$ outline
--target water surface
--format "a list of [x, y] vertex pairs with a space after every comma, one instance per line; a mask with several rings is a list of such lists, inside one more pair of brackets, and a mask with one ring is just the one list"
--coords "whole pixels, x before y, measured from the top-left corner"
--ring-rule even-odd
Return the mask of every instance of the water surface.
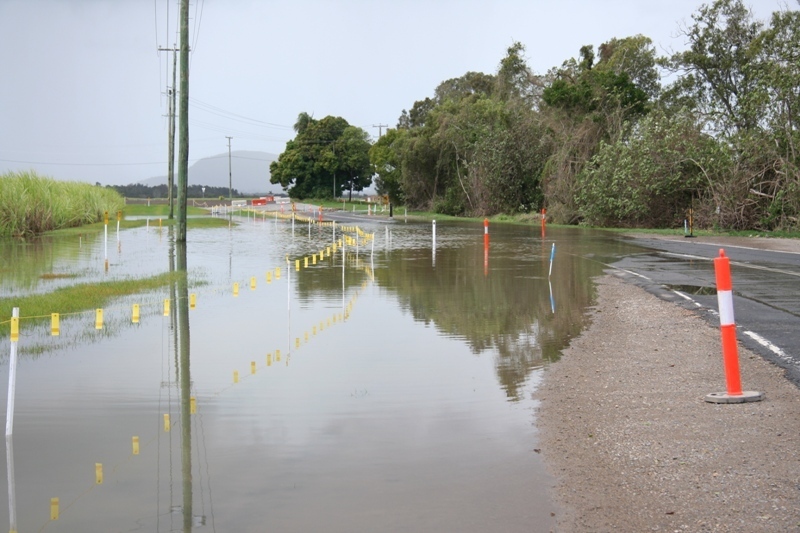
[[[48, 321], [22, 320], [13, 443], [2, 478], [9, 478], [9, 508], [0, 507], [0, 521], [16, 516], [17, 531], [543, 531], [555, 525], [547, 490], [552, 484], [537, 453], [534, 392], [544, 366], [581, 330], [594, 293], [590, 279], [630, 249], [601, 233], [575, 229], [550, 230], [544, 239], [536, 227], [494, 225], [487, 249], [481, 224], [438, 223], [434, 250], [431, 224], [363, 222], [359, 227], [375, 239], [318, 258], [335, 241], [332, 227], [251, 218], [227, 229], [191, 230], [185, 252], [173, 245], [169, 230], [149, 227], [102, 236], [53, 238], [32, 246], [4, 243], [0, 297], [47, 291], [64, 284], [156, 274], [185, 266], [189, 282], [116, 301], [106, 308], [104, 329], [96, 331], [94, 311], [62, 318], [62, 335], [51, 338]], [[8, 382], [8, 334], [0, 340], [1, 382]], [[60, 518], [50, 521], [50, 498], [60, 498]], [[72, 273], [72, 279], [43, 280], [38, 276], [50, 272]], [[131, 304], [141, 304], [142, 322], [131, 325]], [[103, 464], [103, 484], [96, 484], [95, 463]], [[140, 454], [132, 454], [132, 436], [139, 436]], [[553, 242], [557, 247], [551, 275], [549, 262]], [[170, 317], [163, 314], [163, 300], [171, 300]], [[196, 294], [197, 308], [189, 309], [190, 294]], [[196, 413], [190, 413], [190, 397], [196, 398]]]

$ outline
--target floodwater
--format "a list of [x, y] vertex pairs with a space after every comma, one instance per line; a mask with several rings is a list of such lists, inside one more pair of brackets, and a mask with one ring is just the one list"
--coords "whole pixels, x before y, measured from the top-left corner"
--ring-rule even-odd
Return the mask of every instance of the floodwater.
[[[368, 237], [319, 257], [334, 241], [334, 228], [267, 218], [241, 219], [229, 228], [189, 230], [186, 248], [174, 246], [169, 231], [156, 225], [117, 233], [47, 239], [34, 244], [0, 243], [0, 298], [48, 292], [65, 285], [156, 274], [185, 268], [189, 282], [113, 301], [104, 309], [102, 329], [96, 329], [96, 311], [61, 317], [60, 335], [52, 337], [49, 318], [29, 319], [22, 308], [12, 437], [7, 442], [0, 487], [0, 522], [24, 532], [146, 531], [329, 532], [376, 531], [546, 531], [556, 524], [548, 491], [553, 483], [538, 456], [534, 393], [542, 371], [581, 330], [594, 293], [591, 278], [631, 248], [604, 234], [580, 229], [549, 229], [545, 238], [538, 227], [493, 225], [487, 248], [482, 224], [437, 223], [435, 247], [431, 223], [358, 223]], [[0, 381], [8, 383], [10, 344], [7, 324], [0, 324]], [[132, 304], [140, 305], [141, 321], [132, 324]]]

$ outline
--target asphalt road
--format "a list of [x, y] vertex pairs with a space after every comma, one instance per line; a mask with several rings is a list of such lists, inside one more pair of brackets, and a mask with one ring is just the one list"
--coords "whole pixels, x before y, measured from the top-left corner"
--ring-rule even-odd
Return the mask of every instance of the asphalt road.
[[[629, 280], [663, 299], [671, 301], [702, 314], [710, 323], [719, 326], [713, 261], [722, 247], [730, 259], [734, 298], [734, 313], [740, 342], [786, 370], [787, 377], [800, 387], [800, 253], [759, 249], [728, 244], [700, 242], [693, 239], [669, 240], [650, 238], [625, 239], [643, 248], [642, 253], [629, 255], [612, 265]], [[743, 375], [743, 387], [748, 388]]]

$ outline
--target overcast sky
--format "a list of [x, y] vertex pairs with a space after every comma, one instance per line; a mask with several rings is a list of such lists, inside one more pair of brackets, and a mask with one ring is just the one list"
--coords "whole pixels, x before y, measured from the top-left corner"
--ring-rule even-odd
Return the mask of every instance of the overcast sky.
[[[678, 30], [703, 2], [699, 0], [354, 0], [193, 0], [191, 11], [190, 130], [190, 161], [227, 152], [227, 136], [233, 137], [232, 150], [257, 150], [279, 154], [294, 135], [291, 125], [303, 110], [317, 118], [340, 116], [378, 138], [378, 123], [394, 127], [401, 112], [432, 93], [440, 82], [474, 70], [492, 74], [514, 40], [525, 44], [529, 67], [540, 74], [576, 55], [583, 44], [599, 45], [611, 38], [645, 34], [663, 51], [684, 49], [685, 43]], [[0, 172], [31, 169], [54, 178], [123, 185], [166, 173], [168, 102], [164, 93], [170, 80], [171, 56], [156, 49], [177, 44], [178, 0], [0, 0]], [[749, 0], [756, 17], [765, 20], [783, 4], [778, 0]]]

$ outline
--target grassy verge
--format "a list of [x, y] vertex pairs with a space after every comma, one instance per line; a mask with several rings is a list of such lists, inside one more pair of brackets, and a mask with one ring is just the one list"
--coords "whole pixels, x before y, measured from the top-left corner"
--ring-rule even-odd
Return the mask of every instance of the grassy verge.
[[[126, 204], [122, 210], [124, 216], [146, 216], [163, 217], [166, 219], [169, 213], [169, 206], [160, 204], [148, 206], [141, 204]], [[209, 213], [208, 209], [190, 206], [187, 206], [187, 215], [193, 216], [198, 215], [204, 215]], [[173, 211], [176, 217], [177, 215], [177, 207]]]
[[[227, 219], [216, 217], [204, 217], [200, 218], [187, 218], [187, 227], [191, 229], [228, 227], [229, 223]], [[50, 232], [54, 235], [74, 235], [104, 232], [104, 222], [99, 223], [89, 224], [74, 228], [69, 228]], [[124, 219], [120, 221], [120, 229], [128, 229], [142, 227], [148, 225], [148, 221], [144, 219], [132, 220]], [[161, 227], [166, 228], [177, 224], [177, 220], [161, 218]], [[152, 228], [159, 228], [159, 220], [156, 218], [150, 218], [149, 225]], [[109, 231], [116, 231], [116, 220], [109, 221]]]
[[134, 279], [78, 284], [58, 289], [48, 293], [0, 299], [0, 336], [8, 335], [9, 331], [9, 321], [14, 307], [19, 307], [22, 320], [26, 318], [50, 319], [50, 313], [71, 314], [105, 307], [112, 299], [153, 290], [168, 286], [170, 282], [177, 282], [186, 273], [182, 272], [172, 272], [141, 279]]
[[51, 178], [38, 176], [35, 172], [10, 172], [0, 176], [0, 237], [26, 238], [57, 229], [77, 226], [102, 220], [104, 212], [115, 213], [124, 206], [124, 199], [113, 189], [96, 186], [85, 183], [57, 181]]

